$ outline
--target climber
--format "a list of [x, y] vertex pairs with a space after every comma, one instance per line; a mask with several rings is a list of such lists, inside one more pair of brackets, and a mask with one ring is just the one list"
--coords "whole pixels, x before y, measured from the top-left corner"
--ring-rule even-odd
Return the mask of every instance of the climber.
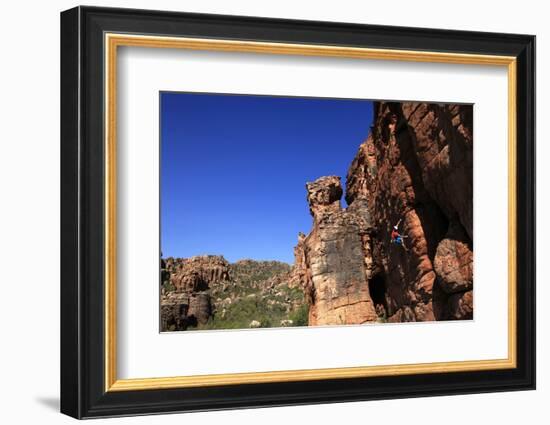
[[398, 227], [401, 221], [401, 218], [393, 228], [391, 235], [391, 243], [394, 243], [403, 247], [406, 252], [407, 248], [405, 247], [403, 239], [407, 237], [408, 236], [401, 235], [398, 230]]

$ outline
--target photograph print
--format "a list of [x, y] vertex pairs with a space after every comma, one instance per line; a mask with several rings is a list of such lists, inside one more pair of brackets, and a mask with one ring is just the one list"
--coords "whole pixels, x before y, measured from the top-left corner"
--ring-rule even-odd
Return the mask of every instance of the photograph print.
[[160, 332], [380, 324], [474, 319], [473, 279], [473, 105], [422, 102], [177, 92], [160, 92]]

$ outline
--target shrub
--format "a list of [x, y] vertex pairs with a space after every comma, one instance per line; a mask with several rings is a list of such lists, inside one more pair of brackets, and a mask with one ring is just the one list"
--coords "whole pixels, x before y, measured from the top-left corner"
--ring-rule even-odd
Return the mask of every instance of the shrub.
[[309, 306], [309, 305], [304, 303], [295, 310], [289, 315], [289, 319], [293, 321], [292, 327], [293, 326], [308, 326]]

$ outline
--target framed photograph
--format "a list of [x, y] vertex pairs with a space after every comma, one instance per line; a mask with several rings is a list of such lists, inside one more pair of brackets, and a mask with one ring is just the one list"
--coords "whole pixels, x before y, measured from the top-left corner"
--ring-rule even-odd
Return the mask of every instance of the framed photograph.
[[119, 9], [79, 7], [61, 13], [61, 255], [61, 412], [79, 418], [535, 389], [535, 96], [535, 36]]

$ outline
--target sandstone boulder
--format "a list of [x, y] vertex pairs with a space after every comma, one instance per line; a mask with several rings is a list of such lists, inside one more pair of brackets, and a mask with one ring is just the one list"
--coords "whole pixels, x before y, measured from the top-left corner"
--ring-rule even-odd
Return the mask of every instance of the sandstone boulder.
[[260, 322], [256, 320], [252, 320], [249, 325], [250, 328], [257, 328], [261, 327], [261, 322]]
[[452, 294], [449, 298], [448, 305], [449, 312], [448, 319], [453, 320], [467, 320], [473, 318], [473, 292], [472, 290], [461, 293]]
[[435, 271], [437, 275], [438, 281], [444, 291], [450, 293], [463, 292], [472, 289], [473, 285], [473, 253], [469, 245], [467, 238], [461, 228], [461, 223], [453, 223], [445, 238], [438, 245], [434, 261]]

